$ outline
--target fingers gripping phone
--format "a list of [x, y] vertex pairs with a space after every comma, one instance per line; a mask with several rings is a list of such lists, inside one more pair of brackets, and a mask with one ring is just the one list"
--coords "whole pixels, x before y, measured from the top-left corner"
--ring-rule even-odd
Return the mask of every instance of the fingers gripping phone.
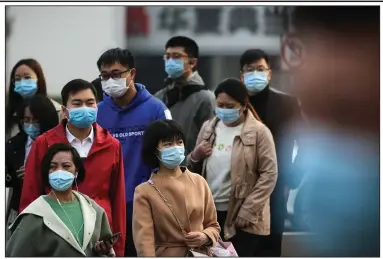
[[113, 246], [117, 243], [121, 235], [121, 233], [119, 232], [112, 235], [112, 236], [101, 239], [101, 241], [104, 241], [102, 242], [107, 243]]

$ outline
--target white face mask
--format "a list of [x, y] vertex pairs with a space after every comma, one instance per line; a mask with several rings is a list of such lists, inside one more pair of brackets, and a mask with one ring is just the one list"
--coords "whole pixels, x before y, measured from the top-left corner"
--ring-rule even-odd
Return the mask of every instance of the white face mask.
[[126, 86], [126, 78], [115, 79], [111, 78], [109, 80], [105, 81], [101, 81], [103, 91], [110, 96], [114, 98], [118, 98], [124, 95], [127, 91], [129, 88], [130, 84], [129, 82], [129, 86]]

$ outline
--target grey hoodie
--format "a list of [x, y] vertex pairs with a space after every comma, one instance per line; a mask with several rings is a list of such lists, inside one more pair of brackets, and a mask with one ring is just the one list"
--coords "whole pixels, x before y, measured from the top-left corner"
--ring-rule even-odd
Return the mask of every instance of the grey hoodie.
[[154, 96], [164, 102], [171, 112], [173, 119], [181, 125], [184, 131], [186, 139], [185, 148], [185, 155], [187, 156], [194, 148], [198, 134], [204, 122], [210, 119], [214, 116], [215, 104], [215, 97], [212, 91], [208, 90], [198, 72], [196, 71], [185, 81], [181, 81], [177, 79], [171, 79], [169, 78], [165, 79], [165, 88], [157, 92]]

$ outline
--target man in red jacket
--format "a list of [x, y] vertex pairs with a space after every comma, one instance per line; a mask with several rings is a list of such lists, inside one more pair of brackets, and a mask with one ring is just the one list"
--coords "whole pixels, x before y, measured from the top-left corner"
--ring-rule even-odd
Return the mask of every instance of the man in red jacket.
[[118, 242], [114, 247], [117, 256], [124, 256], [124, 250], [126, 234], [126, 208], [124, 178], [124, 171], [121, 147], [120, 142], [111, 136], [108, 131], [103, 129], [95, 122], [97, 115], [96, 91], [92, 84], [86, 81], [79, 79], [71, 81], [64, 86], [61, 93], [63, 106], [62, 108], [66, 118], [56, 127], [48, 131], [36, 139], [31, 149], [25, 168], [25, 174], [20, 205], [20, 212], [41, 195], [49, 192], [43, 188], [41, 173], [41, 163], [46, 150], [52, 145], [56, 143], [69, 143], [76, 148], [80, 155], [83, 159], [86, 172], [85, 180], [78, 186], [78, 190], [93, 199], [104, 209], [107, 214], [110, 226], [113, 233], [121, 232], [121, 236]]

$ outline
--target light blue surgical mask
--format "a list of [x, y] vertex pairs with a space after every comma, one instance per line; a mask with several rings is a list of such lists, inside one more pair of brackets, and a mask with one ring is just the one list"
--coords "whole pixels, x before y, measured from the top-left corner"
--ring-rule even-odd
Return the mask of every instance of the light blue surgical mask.
[[74, 108], [68, 109], [69, 113], [69, 122], [75, 126], [79, 128], [87, 128], [93, 124], [96, 121], [98, 108], [84, 107], [80, 107], [78, 108]]
[[24, 98], [27, 98], [31, 97], [36, 93], [38, 89], [36, 80], [30, 79], [22, 79], [24, 80], [17, 81], [15, 82], [15, 86], [14, 91]]
[[245, 83], [247, 89], [251, 92], [260, 92], [265, 89], [265, 88], [268, 84], [267, 72], [264, 72], [254, 71], [252, 72], [248, 72], [244, 74], [244, 85]]
[[241, 109], [227, 109], [216, 107], [216, 111], [215, 111], [218, 118], [223, 122], [228, 123], [232, 123], [238, 121], [240, 117], [240, 113], [239, 110]]
[[62, 170], [58, 170], [49, 174], [49, 182], [52, 188], [57, 191], [65, 191], [69, 189], [73, 184], [73, 182], [75, 178], [74, 174], [73, 174], [70, 172]]
[[25, 133], [31, 137], [32, 139], [36, 139], [40, 134], [40, 127], [39, 123], [24, 123], [23, 125], [23, 129]]
[[159, 150], [161, 155], [160, 160], [165, 167], [169, 169], [174, 169], [182, 163], [185, 158], [185, 151], [184, 146], [175, 146], [167, 148], [166, 148]]
[[165, 60], [165, 70], [169, 77], [174, 78], [178, 78], [183, 75], [184, 71], [184, 60], [180, 59], [167, 59], [169, 60]]

